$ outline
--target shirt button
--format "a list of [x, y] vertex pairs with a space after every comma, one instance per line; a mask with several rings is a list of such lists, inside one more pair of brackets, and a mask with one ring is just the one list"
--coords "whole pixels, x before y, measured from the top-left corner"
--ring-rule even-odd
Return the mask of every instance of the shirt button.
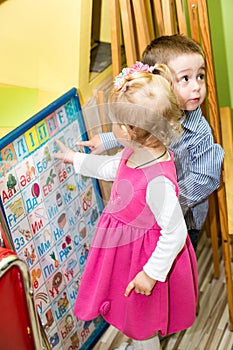
[[109, 301], [104, 302], [102, 305], [101, 305], [99, 310], [102, 315], [106, 315], [110, 310], [111, 306]]

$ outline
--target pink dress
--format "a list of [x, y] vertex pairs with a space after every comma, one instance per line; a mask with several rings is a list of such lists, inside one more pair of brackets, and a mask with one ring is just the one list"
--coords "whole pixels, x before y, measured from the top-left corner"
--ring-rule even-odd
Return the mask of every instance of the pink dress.
[[127, 298], [123, 295], [128, 284], [145, 265], [155, 248], [160, 235], [160, 228], [157, 223], [154, 216], [146, 202], [146, 191], [148, 183], [157, 176], [166, 176], [175, 186], [178, 195], [176, 172], [173, 161], [160, 162], [140, 169], [133, 169], [126, 166], [127, 160], [132, 151], [126, 148], [123, 153], [115, 180], [113, 185], [109, 202], [105, 208], [97, 227], [80, 285], [74, 310], [76, 317], [86, 321], [96, 318], [100, 313], [106, 321], [114, 326], [127, 336], [139, 340], [149, 338], [159, 331], [161, 335], [172, 333], [191, 327], [195, 319], [197, 295], [198, 291], [196, 257], [189, 236], [184, 247], [175, 260], [165, 282], [157, 282], [150, 296], [138, 294], [133, 291]]

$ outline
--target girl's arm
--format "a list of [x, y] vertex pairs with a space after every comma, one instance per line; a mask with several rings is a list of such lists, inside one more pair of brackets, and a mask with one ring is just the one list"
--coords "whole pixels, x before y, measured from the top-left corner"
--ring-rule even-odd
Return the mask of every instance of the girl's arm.
[[73, 164], [76, 173], [80, 173], [82, 175], [96, 178], [101, 179], [108, 181], [113, 181], [115, 177], [120, 161], [122, 152], [119, 152], [113, 156], [103, 155], [83, 154], [85, 153], [75, 152], [71, 149], [67, 147], [60, 141], [56, 140], [59, 150], [54, 157], [61, 160], [65, 163]]
[[76, 152], [74, 156], [73, 162], [74, 168], [76, 173], [79, 173], [83, 175], [107, 181], [114, 181], [116, 174], [120, 161], [122, 152], [119, 152], [113, 156], [103, 155], [87, 154]]
[[172, 182], [163, 176], [160, 176], [150, 182], [147, 189], [146, 200], [158, 223], [161, 228], [161, 235], [158, 241], [155, 249], [151, 256], [143, 268], [128, 285], [125, 292], [125, 296], [129, 296], [132, 290], [140, 294], [150, 295], [157, 280], [162, 282], [165, 281], [175, 259], [184, 246], [187, 236], [187, 229], [179, 202], [175, 192], [175, 188]]
[[165, 281], [175, 259], [184, 246], [187, 236], [187, 228], [178, 198], [175, 191], [175, 188], [172, 182], [163, 176], [160, 176], [150, 182], [147, 189], [146, 199], [149, 206], [155, 217], [157, 222], [161, 229], [161, 235], [158, 241], [155, 249], [148, 261], [145, 265], [143, 269], [149, 277], [162, 282]]

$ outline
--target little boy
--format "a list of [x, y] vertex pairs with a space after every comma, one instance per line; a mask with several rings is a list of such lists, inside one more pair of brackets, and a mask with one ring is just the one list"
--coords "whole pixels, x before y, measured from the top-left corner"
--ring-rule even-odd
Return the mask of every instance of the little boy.
[[[176, 34], [177, 35], [163, 36], [152, 41], [146, 48], [142, 56], [142, 63], [152, 66], [157, 63], [162, 63], [167, 65], [171, 71], [174, 79], [174, 90], [180, 103], [180, 107], [184, 113], [184, 117], [182, 121], [184, 133], [178, 141], [174, 141], [170, 147], [174, 154], [178, 180], [180, 191], [180, 203], [182, 207], [191, 241], [195, 250], [196, 250], [200, 231], [205, 221], [208, 210], [208, 196], [219, 187], [220, 183], [221, 166], [224, 158], [224, 153], [220, 145], [214, 143], [212, 132], [210, 127], [203, 115], [200, 107], [204, 100], [206, 95], [205, 76], [205, 59], [204, 54], [200, 46], [191, 39], [185, 36]], [[99, 153], [103, 150], [108, 150], [119, 146], [112, 133], [104, 133], [94, 136], [90, 141], [78, 143], [80, 145], [89, 147], [94, 153]]]

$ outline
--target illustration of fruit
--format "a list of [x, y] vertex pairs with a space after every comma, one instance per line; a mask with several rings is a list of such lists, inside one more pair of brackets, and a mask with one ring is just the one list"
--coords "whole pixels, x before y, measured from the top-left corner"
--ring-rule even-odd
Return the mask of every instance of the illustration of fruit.
[[85, 200], [87, 201], [91, 201], [92, 199], [92, 188], [90, 188], [86, 193], [84, 197]]
[[76, 191], [76, 186], [75, 186], [71, 184], [67, 184], [66, 187], [67, 190], [72, 191]]
[[70, 246], [71, 242], [71, 238], [68, 234], [65, 238], [65, 242], [62, 243], [62, 247], [63, 251], [65, 249], [70, 250], [73, 248]]
[[32, 186], [31, 190], [32, 196], [38, 198], [40, 194], [40, 188], [38, 184], [39, 183], [34, 183]]
[[71, 238], [68, 234], [68, 236], [66, 236], [65, 240], [67, 244], [70, 244], [71, 242]]

